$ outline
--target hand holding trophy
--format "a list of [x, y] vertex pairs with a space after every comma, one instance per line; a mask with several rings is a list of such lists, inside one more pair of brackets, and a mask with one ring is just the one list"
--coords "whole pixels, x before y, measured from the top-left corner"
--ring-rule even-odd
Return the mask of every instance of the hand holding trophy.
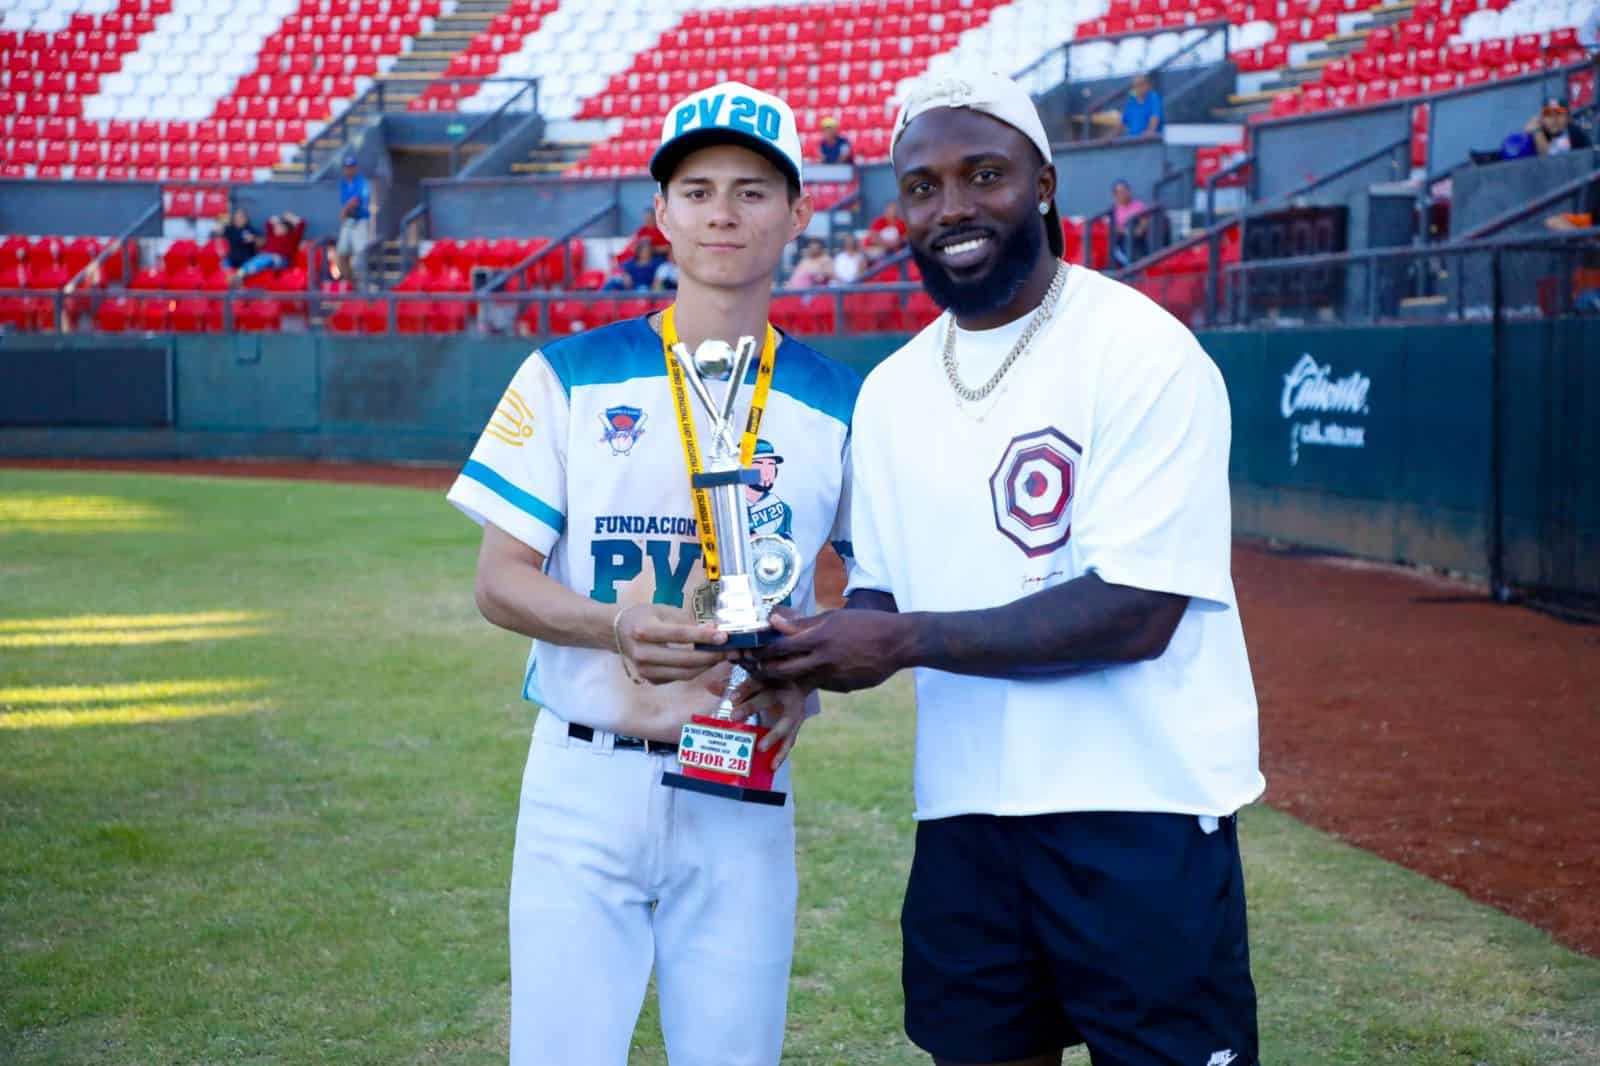
[[[694, 592], [692, 607], [698, 621], [712, 623], [729, 636], [725, 644], [702, 646], [710, 651], [756, 647], [777, 637], [768, 620], [771, 609], [786, 599], [797, 585], [801, 568], [799, 553], [790, 539], [769, 535], [752, 536], [744, 485], [760, 483], [751, 461], [775, 362], [776, 334], [768, 327], [742, 438], [735, 435], [734, 409], [758, 341], [746, 335], [732, 346], [718, 339], [703, 341], [693, 354], [677, 340], [673, 312], [669, 307], [662, 322], [668, 374], [693, 494], [707, 582]], [[778, 748], [763, 753], [757, 745], [768, 730], [736, 719], [732, 695], [748, 675], [735, 667], [716, 713], [696, 716], [682, 728], [679, 750], [680, 772], [665, 773], [663, 784], [749, 802], [782, 806], [787, 796], [771, 788]], [[692, 390], [708, 420], [708, 443], [702, 455], [688, 399]], [[714, 399], [708, 381], [726, 378], [727, 386], [720, 404]]]

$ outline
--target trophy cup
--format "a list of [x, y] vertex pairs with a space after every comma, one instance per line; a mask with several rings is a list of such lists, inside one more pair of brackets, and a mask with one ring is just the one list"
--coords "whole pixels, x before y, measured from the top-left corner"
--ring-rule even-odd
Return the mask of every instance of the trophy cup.
[[[703, 522], [708, 512], [717, 547], [718, 574], [693, 594], [692, 608], [698, 621], [715, 625], [729, 638], [722, 644], [697, 645], [704, 651], [757, 647], [777, 636], [767, 619], [772, 608], [788, 597], [798, 582], [801, 566], [799, 552], [790, 540], [769, 534], [752, 537], [744, 486], [760, 484], [758, 472], [742, 466], [734, 419], [735, 404], [758, 341], [743, 336], [735, 347], [717, 339], [703, 342], [692, 355], [681, 342], [670, 349], [685, 380], [706, 413], [710, 429], [700, 471], [691, 478], [692, 488], [706, 493], [708, 507], [697, 509]], [[696, 715], [682, 728], [678, 758], [681, 772], [667, 772], [662, 779], [665, 785], [756, 803], [782, 806], [786, 794], [772, 789], [775, 751], [759, 752], [757, 745], [769, 730], [736, 720], [732, 694], [749, 675], [736, 666], [715, 715]], [[721, 404], [715, 402], [706, 380], [725, 377], [728, 383]], [[760, 417], [758, 410], [748, 419], [752, 432]]]

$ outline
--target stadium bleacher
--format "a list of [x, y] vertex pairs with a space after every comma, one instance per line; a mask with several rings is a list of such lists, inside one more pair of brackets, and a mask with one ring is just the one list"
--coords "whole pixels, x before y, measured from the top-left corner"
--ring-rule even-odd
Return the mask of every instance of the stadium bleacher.
[[559, 8], [561, 0], [513, 0], [451, 60], [442, 77], [429, 83], [422, 93], [407, 103], [408, 110], [417, 111], [455, 111], [463, 101], [483, 91], [479, 84], [471, 81], [450, 79], [490, 78], [503, 74], [517, 76], [515, 72], [502, 70], [506, 56], [519, 52], [525, 40], [537, 33], [545, 18]]
[[[1412, 166], [1426, 169], [1430, 95], [1575, 62], [1584, 56], [1576, 32], [1589, 0], [1426, 0], [1375, 8], [1366, 0], [1237, 0], [1198, 4], [1167, 0], [999, 0], [507, 0], [476, 33], [465, 33], [437, 79], [405, 105], [412, 111], [487, 112], [507, 102], [518, 83], [469, 79], [538, 78], [541, 115], [588, 131], [589, 147], [565, 172], [572, 179], [641, 174], [659, 134], [662, 111], [679, 95], [715, 80], [738, 78], [777, 92], [792, 102], [813, 159], [823, 117], [837, 116], [861, 163], [884, 161], [898, 95], [911, 77], [974, 66], [1018, 71], [1071, 41], [1074, 78], [1114, 78], [1159, 65], [1203, 40], [1185, 64], [1219, 61], [1224, 43], [1208, 27], [1224, 23], [1250, 123], [1400, 99], [1414, 100]], [[229, 186], [265, 181], [402, 56], [455, 0], [8, 0], [0, 18], [0, 178], [55, 180], [134, 179], [162, 183], [167, 220], [216, 218], [229, 205]], [[249, 293], [228, 301], [215, 244], [172, 237], [182, 229], [117, 248], [68, 295], [61, 289], [95, 259], [110, 238], [5, 238], [0, 251], [0, 329], [271, 331], [320, 325], [337, 332], [457, 332], [472, 327], [492, 300], [467, 300], [485, 280], [547, 247], [548, 235], [499, 240], [446, 237], [426, 243], [397, 281], [395, 306], [347, 293], [348, 283], [323, 281], [310, 248], [284, 273], [252, 280]], [[578, 241], [503, 285], [509, 295], [542, 289], [579, 295], [518, 307], [519, 328], [570, 330], [634, 312], [639, 297], [584, 296], [604, 281], [615, 247]], [[933, 315], [921, 294], [861, 293], [846, 299], [785, 295], [773, 313], [798, 332], [912, 328]], [[1151, 268], [1167, 300], [1190, 300], [1205, 257], [1188, 247]], [[1064, 219], [1068, 260], [1111, 265], [1105, 220]], [[1194, 148], [1196, 190], [1250, 153], [1245, 139]], [[823, 210], [855, 195], [855, 183], [820, 183], [811, 190]], [[1592, 78], [1573, 80], [1575, 107], [1592, 100]], [[1242, 195], [1246, 174], [1238, 170], [1219, 183]], [[1223, 262], [1238, 258], [1236, 238], [1222, 244]], [[1289, 86], [1251, 93], [1278, 78]]]
[[1279, 117], [1442, 92], [1579, 61], [1586, 54], [1577, 41], [1577, 28], [1588, 8], [1587, 0], [1492, 0], [1456, 2], [1446, 14], [1441, 0], [1419, 0], [1409, 18], [1393, 26], [1370, 31], [1361, 50], [1348, 59], [1329, 60], [1319, 80], [1274, 96], [1269, 115]]
[[441, 0], [230, 0], [226, 7], [204, 0], [121, 0], [104, 13], [105, 0], [78, 0], [81, 7], [62, 22], [62, 5], [8, 8], [0, 40], [0, 116], [4, 126], [4, 176], [41, 178], [236, 181], [266, 180], [273, 164], [289, 155], [400, 55], [440, 10]]

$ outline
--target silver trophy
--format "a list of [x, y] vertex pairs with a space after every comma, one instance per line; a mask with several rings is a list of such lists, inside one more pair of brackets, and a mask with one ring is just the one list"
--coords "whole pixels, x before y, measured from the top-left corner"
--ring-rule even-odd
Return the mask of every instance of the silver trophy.
[[[772, 637], [768, 617], [771, 609], [789, 596], [799, 580], [801, 556], [790, 539], [772, 535], [750, 536], [749, 506], [743, 487], [760, 484], [757, 472], [741, 466], [734, 409], [758, 341], [746, 335], [734, 347], [721, 340], [706, 340], [692, 355], [683, 343], [673, 344], [672, 353], [709, 420], [710, 432], [703, 437], [700, 472], [691, 483], [709, 494], [711, 518], [720, 558], [720, 578], [694, 591], [692, 605], [696, 620], [713, 624], [729, 636], [722, 649], [758, 646]], [[727, 386], [720, 405], [714, 399], [706, 381], [727, 379]]]

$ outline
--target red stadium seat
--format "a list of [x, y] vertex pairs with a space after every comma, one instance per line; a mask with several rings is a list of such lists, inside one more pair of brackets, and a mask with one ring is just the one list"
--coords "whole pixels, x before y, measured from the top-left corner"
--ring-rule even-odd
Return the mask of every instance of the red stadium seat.
[[170, 188], [163, 191], [164, 213], [166, 217], [178, 219], [187, 219], [194, 218], [196, 214], [194, 196], [192, 190], [185, 188]]
[[172, 242], [162, 257], [163, 268], [168, 275], [174, 275], [193, 268], [198, 248], [196, 242], [186, 239], [179, 239]]
[[172, 301], [163, 297], [142, 299], [139, 303], [138, 317], [140, 327], [149, 332], [162, 332], [168, 328], [168, 318]]
[[364, 302], [357, 300], [347, 300], [339, 302], [328, 316], [326, 321], [327, 327], [331, 332], [338, 334], [356, 334], [362, 331], [362, 314], [365, 308]]
[[362, 332], [369, 334], [381, 334], [389, 331], [389, 304], [384, 301], [369, 301], [360, 309], [360, 322]]
[[96, 328], [102, 332], [121, 332], [134, 327], [137, 323], [137, 306], [133, 300], [125, 297], [112, 297], [101, 302], [94, 315]]
[[396, 302], [396, 331], [401, 333], [420, 334], [427, 332], [431, 303], [427, 301], [412, 300]]
[[281, 328], [282, 312], [277, 302], [263, 300], [241, 300], [234, 303], [234, 328], [242, 332], [278, 332]]

